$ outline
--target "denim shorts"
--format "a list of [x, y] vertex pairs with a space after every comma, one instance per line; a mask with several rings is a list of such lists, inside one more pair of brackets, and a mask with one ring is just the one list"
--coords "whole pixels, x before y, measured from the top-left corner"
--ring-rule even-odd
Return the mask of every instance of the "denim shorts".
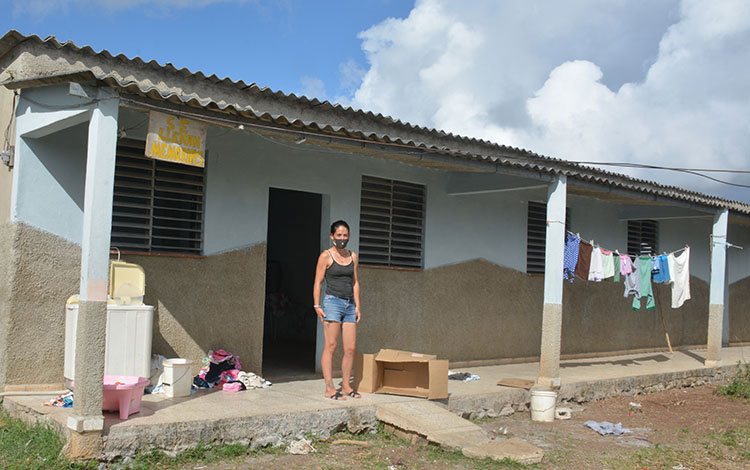
[[322, 306], [326, 317], [322, 320], [340, 323], [345, 322], [356, 322], [356, 315], [354, 302], [350, 299], [341, 298], [331, 295], [326, 294]]

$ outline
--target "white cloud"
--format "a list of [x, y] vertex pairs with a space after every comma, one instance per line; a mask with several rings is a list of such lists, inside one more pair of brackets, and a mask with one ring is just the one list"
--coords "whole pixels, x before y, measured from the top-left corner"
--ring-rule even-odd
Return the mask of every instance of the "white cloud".
[[339, 65], [339, 75], [340, 79], [339, 88], [351, 93], [358, 87], [367, 71], [359, 65], [355, 60], [351, 58]]
[[298, 94], [303, 95], [311, 99], [316, 98], [322, 101], [327, 99], [324, 82], [319, 78], [307, 76], [304, 76], [299, 79], [302, 87]]
[[[750, 1], [734, 0], [639, 1], [494, 1], [452, 2], [448, 0], [420, 0], [406, 19], [389, 19], [359, 34], [370, 65], [352, 99], [352, 105], [426, 126], [524, 148], [547, 155], [578, 161], [633, 162], [657, 165], [747, 169], [750, 148]], [[637, 171], [633, 175], [750, 201], [750, 190], [740, 190], [677, 173]], [[750, 178], [723, 176], [748, 185]]]

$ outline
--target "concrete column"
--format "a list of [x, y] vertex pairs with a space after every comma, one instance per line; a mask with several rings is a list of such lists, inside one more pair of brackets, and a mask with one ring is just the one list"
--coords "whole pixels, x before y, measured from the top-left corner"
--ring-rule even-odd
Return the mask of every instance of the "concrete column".
[[[119, 102], [115, 93], [108, 89], [99, 89], [96, 96], [99, 100], [93, 106], [89, 123], [83, 224], [80, 292], [80, 303], [77, 322], [75, 365], [75, 379], [73, 415], [68, 418], [68, 427], [78, 433], [98, 431], [90, 434], [92, 445], [100, 441], [100, 432], [103, 428], [102, 403], [102, 388], [104, 369], [109, 260], [116, 143], [118, 135], [117, 121]], [[83, 448], [88, 448], [89, 444], [82, 443], [87, 440], [82, 434], [71, 433], [71, 438]]]
[[547, 221], [545, 255], [544, 296], [540, 362], [540, 369], [537, 384], [545, 386], [560, 386], [559, 369], [561, 342], [563, 281], [563, 262], [565, 239], [566, 198], [566, 177], [562, 174], [549, 186], [547, 200]]
[[728, 209], [723, 209], [714, 216], [711, 245], [711, 258], [708, 329], [706, 367], [721, 367], [721, 352], [725, 298], [727, 237], [728, 225]]

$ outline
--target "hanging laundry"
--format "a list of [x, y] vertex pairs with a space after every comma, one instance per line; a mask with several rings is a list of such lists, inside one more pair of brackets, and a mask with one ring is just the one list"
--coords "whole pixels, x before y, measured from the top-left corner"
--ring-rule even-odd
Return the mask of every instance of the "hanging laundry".
[[661, 255], [657, 257], [658, 271], [653, 276], [653, 281], [659, 283], [666, 283], [670, 281], [670, 273], [668, 263], [668, 255]]
[[646, 306], [647, 310], [653, 310], [655, 307], [655, 303], [652, 289], [651, 278], [651, 270], [652, 266], [651, 257], [647, 256], [642, 256], [638, 258], [639, 284], [639, 297], [634, 298], [632, 306], [633, 310], [639, 310], [641, 306], [641, 298], [646, 297], [647, 299]]
[[612, 256], [613, 260], [614, 272], [614, 277], [613, 282], [618, 283], [620, 282], [620, 275], [621, 277], [620, 268], [620, 258], [619, 254], [616, 254]]
[[575, 274], [579, 277], [585, 280], [588, 279], [592, 250], [593, 249], [592, 245], [585, 241], [581, 240], [579, 246], [579, 250], [577, 264], [575, 270]]
[[624, 276], [628, 275], [634, 270], [634, 266], [628, 254], [623, 255], [619, 255], [620, 261], [620, 274]]
[[600, 248], [602, 255], [602, 265], [603, 279], [607, 279], [613, 277], [615, 273], [614, 268], [614, 264], [613, 255], [612, 251], [610, 251]]
[[673, 254], [668, 254], [668, 267], [670, 274], [672, 285], [672, 308], [678, 308], [682, 306], [686, 300], [690, 300], [690, 277], [689, 268], [690, 248], [686, 247], [681, 255], [676, 256]]
[[576, 265], [578, 260], [580, 239], [578, 236], [568, 233], [566, 239], [564, 253], [563, 279], [568, 279], [571, 283], [574, 281]]
[[592, 249], [590, 265], [588, 276], [588, 280], [597, 282], [601, 282], [603, 278], [603, 262], [601, 249], [599, 247], [595, 247]]
[[[628, 298], [627, 297], [631, 294], [635, 294], [635, 299], [640, 299], [640, 280], [639, 273], [637, 269], [637, 266], [632, 264], [632, 261], [630, 264], [630, 272], [624, 275], [624, 286], [625, 284], [624, 297]], [[627, 258], [630, 262], [629, 256], [625, 255]], [[620, 258], [623, 259], [622, 257], [624, 255], [620, 255]]]
[[659, 273], [659, 265], [657, 257], [653, 256], [651, 256], [650, 261], [651, 261], [651, 265], [652, 277], [654, 276], [652, 275]]

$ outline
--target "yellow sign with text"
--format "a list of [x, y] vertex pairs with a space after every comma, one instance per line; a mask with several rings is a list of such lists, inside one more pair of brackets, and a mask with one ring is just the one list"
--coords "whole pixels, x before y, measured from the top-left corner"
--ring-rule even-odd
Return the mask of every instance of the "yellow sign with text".
[[207, 125], [203, 122], [152, 111], [149, 115], [149, 126], [146, 144], [146, 156], [155, 159], [199, 167], [205, 167], [205, 144]]

